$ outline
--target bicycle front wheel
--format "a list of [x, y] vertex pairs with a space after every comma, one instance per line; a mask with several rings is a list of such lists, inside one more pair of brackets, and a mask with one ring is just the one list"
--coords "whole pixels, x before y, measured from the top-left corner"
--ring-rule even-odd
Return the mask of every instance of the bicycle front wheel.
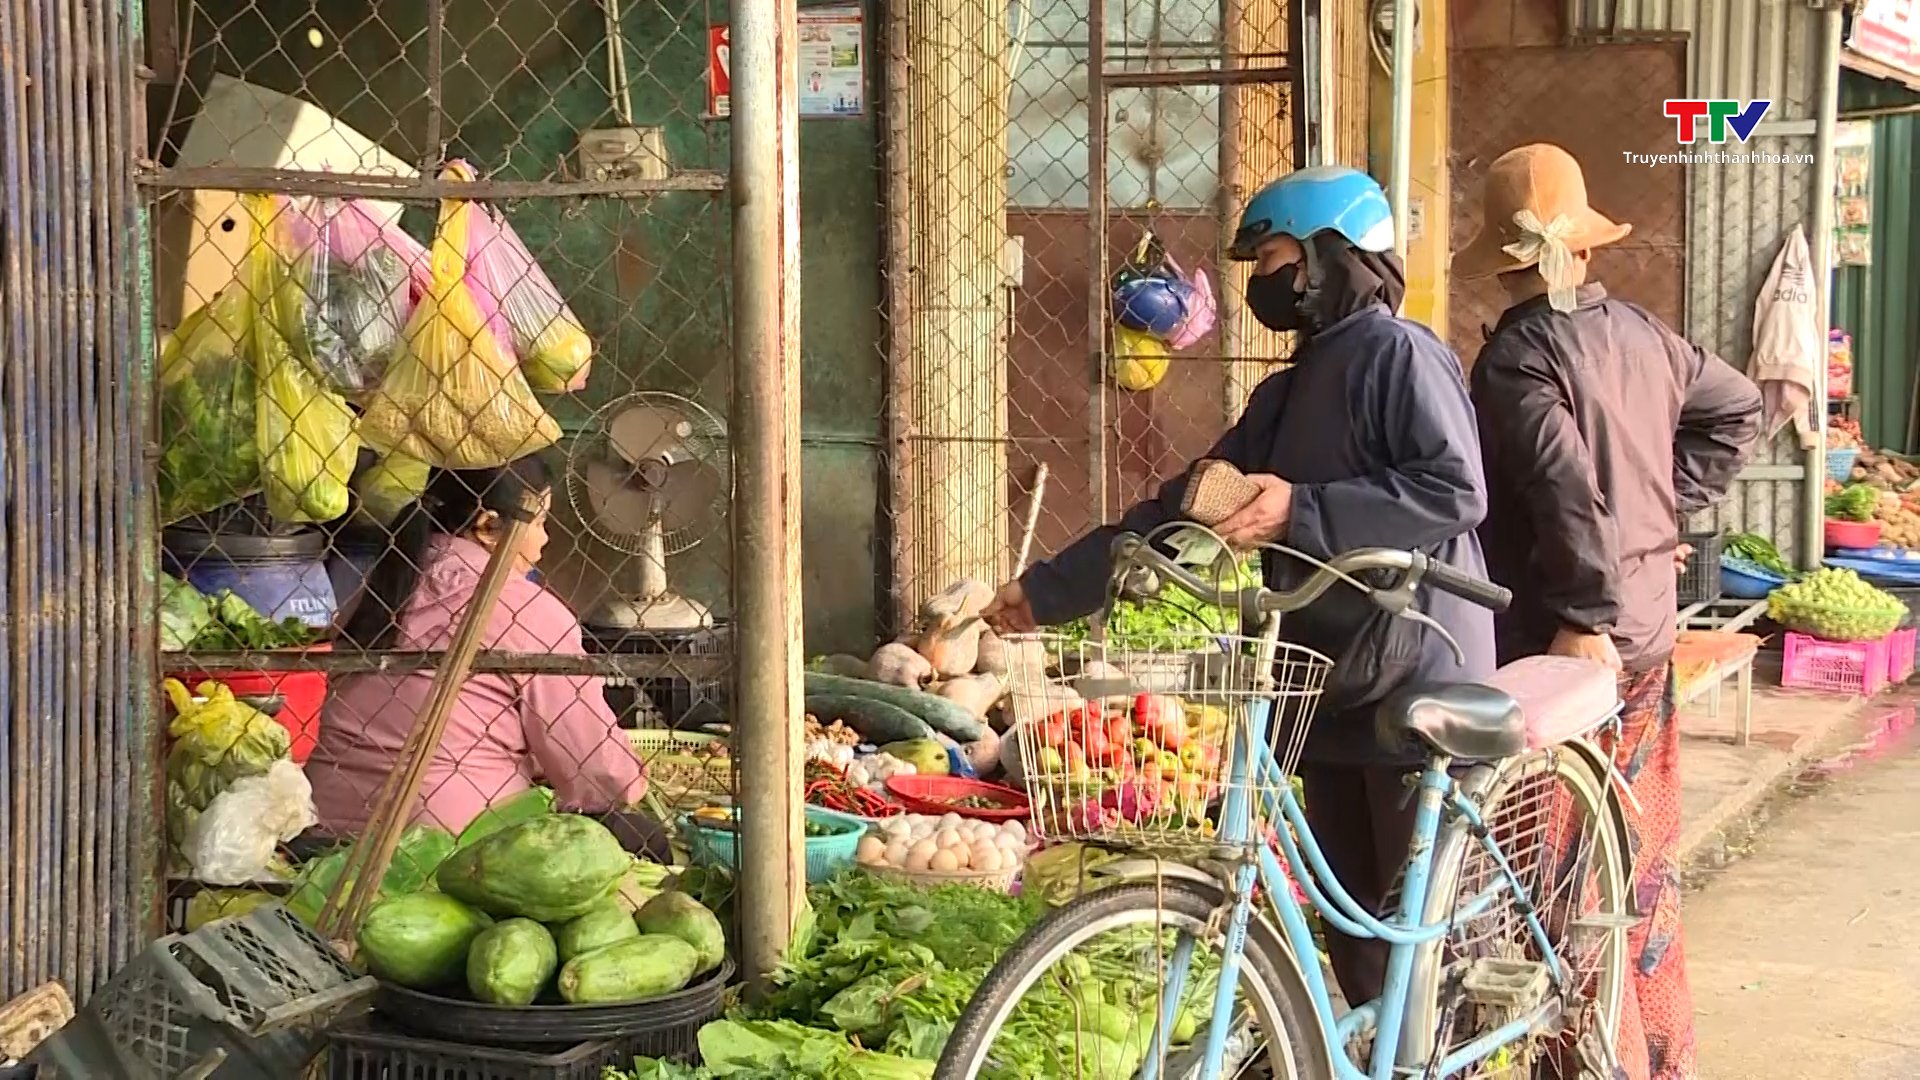
[[[1000, 959], [976, 992], [953, 1029], [935, 1073], [935, 1080], [1096, 1080], [1135, 1075], [1151, 1042], [1158, 1000], [1110, 1002], [1084, 992], [1086, 982], [1100, 982], [1102, 960], [1153, 976], [1155, 960], [1140, 950], [1158, 948], [1161, 959], [1169, 964], [1178, 938], [1194, 942], [1186, 1005], [1190, 1031], [1176, 1024], [1170, 1051], [1158, 1074], [1168, 1080], [1197, 1075], [1198, 1054], [1191, 1046], [1204, 1042], [1225, 922], [1215, 918], [1228, 902], [1223, 888], [1182, 880], [1110, 886], [1087, 894], [1046, 916]], [[1302, 977], [1280, 934], [1258, 912], [1250, 923], [1239, 969], [1235, 1037], [1243, 1063], [1263, 1062], [1272, 1080], [1334, 1080], [1328, 1041]], [[1137, 1025], [1130, 1031], [1115, 1031], [1116, 1016]], [[1205, 977], [1210, 958], [1214, 979]]]

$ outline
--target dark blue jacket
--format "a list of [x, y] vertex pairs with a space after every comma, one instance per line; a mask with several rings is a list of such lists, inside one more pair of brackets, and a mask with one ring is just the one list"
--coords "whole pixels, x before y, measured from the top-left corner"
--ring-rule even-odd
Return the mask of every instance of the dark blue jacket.
[[[1286, 369], [1265, 379], [1255, 390], [1239, 420], [1205, 456], [1229, 460], [1243, 471], [1275, 474], [1294, 484], [1291, 524], [1282, 543], [1321, 559], [1362, 547], [1418, 548], [1480, 578], [1487, 575], [1475, 529], [1487, 509], [1477, 430], [1460, 364], [1448, 347], [1426, 328], [1374, 304], [1317, 333]], [[1368, 657], [1355, 657], [1349, 643], [1374, 619], [1377, 608], [1352, 589], [1337, 586], [1311, 608], [1283, 619], [1280, 636], [1365, 670], [1373, 688], [1341, 709], [1322, 709], [1307, 743], [1306, 760], [1362, 764], [1419, 760], [1417, 747], [1380, 747], [1373, 725], [1373, 703], [1400, 685], [1481, 680], [1494, 670], [1493, 617], [1486, 609], [1423, 587], [1418, 605], [1457, 637], [1467, 659], [1461, 666], [1441, 638], [1408, 620], [1391, 620], [1383, 648]], [[1157, 498], [1128, 509], [1117, 525], [1097, 528], [1022, 578], [1036, 621], [1052, 626], [1089, 613], [1103, 602], [1111, 540], [1120, 529], [1143, 533], [1177, 516], [1189, 475], [1186, 471], [1164, 483]], [[1263, 564], [1268, 587], [1288, 588], [1312, 572], [1301, 563], [1269, 555]]]

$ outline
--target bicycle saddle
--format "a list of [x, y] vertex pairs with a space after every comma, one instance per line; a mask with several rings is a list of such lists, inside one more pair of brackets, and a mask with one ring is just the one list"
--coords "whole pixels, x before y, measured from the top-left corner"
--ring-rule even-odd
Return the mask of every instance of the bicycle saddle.
[[1415, 738], [1438, 752], [1461, 760], [1488, 761], [1519, 754], [1528, 747], [1526, 718], [1519, 703], [1506, 691], [1480, 684], [1462, 683], [1413, 687], [1396, 692], [1383, 701], [1376, 711], [1377, 732], [1383, 746], [1398, 751]]

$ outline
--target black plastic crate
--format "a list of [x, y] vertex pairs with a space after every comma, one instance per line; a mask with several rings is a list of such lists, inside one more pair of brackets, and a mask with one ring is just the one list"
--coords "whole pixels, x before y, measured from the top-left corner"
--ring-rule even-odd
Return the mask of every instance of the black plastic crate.
[[162, 1080], [186, 1076], [210, 1076], [225, 1080], [272, 1080], [297, 1076], [322, 1045], [321, 1031], [340, 1016], [364, 1008], [375, 989], [375, 980], [357, 975], [325, 942], [276, 904], [233, 918], [216, 921], [191, 934], [167, 936], [154, 942], [93, 995], [74, 1020], [34, 1050], [27, 1060], [38, 1066], [39, 1080]]
[[674, 1029], [662, 1033], [585, 1042], [561, 1050], [549, 1047], [514, 1049], [434, 1041], [398, 1033], [384, 1026], [363, 1025], [337, 1029], [328, 1034], [327, 1080], [600, 1080], [607, 1066], [627, 1068], [636, 1057], [657, 1057], [693, 1065], [699, 1057], [692, 1029]]
[[1682, 533], [1678, 539], [1682, 545], [1690, 545], [1693, 549], [1678, 580], [1676, 601], [1682, 606], [1719, 599], [1721, 591], [1721, 559], [1724, 543], [1723, 535], [1715, 533]]
[[[606, 678], [604, 696], [623, 728], [697, 729], [708, 724], [723, 722], [728, 718], [728, 688], [726, 678], [712, 680], [672, 675], [636, 679]], [[583, 624], [584, 645], [588, 653], [710, 658], [728, 656], [732, 648], [732, 627], [728, 618], [717, 616], [712, 627], [678, 630], [632, 630]]]

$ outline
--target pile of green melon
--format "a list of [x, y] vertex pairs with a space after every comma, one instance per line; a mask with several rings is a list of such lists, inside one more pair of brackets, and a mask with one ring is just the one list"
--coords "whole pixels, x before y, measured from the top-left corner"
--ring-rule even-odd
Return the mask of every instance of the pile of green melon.
[[697, 899], [682, 892], [622, 888], [636, 863], [607, 828], [589, 817], [551, 813], [506, 827], [454, 852], [437, 869], [434, 889], [386, 899], [369, 911], [358, 935], [359, 953], [371, 972], [383, 980], [417, 990], [443, 992], [463, 986], [476, 1001], [518, 1007], [553, 1000], [569, 1004], [608, 1004], [643, 1000], [677, 992], [723, 964], [726, 943], [719, 919]]

